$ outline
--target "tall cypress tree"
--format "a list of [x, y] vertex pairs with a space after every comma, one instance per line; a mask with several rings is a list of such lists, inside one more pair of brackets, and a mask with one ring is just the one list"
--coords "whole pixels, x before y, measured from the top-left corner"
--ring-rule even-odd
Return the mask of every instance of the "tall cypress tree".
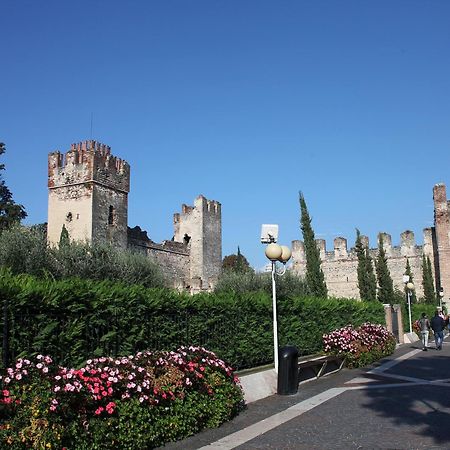
[[390, 304], [394, 296], [393, 281], [390, 274], [387, 264], [387, 259], [383, 245], [383, 238], [381, 234], [379, 235], [378, 250], [378, 256], [376, 262], [376, 267], [378, 286], [378, 293], [377, 297], [379, 301], [385, 304]]
[[369, 249], [366, 245], [365, 252], [365, 262], [367, 278], [367, 300], [375, 300], [377, 297], [377, 285], [376, 276], [374, 270], [374, 266], [369, 251]]
[[368, 300], [367, 289], [367, 283], [366, 260], [366, 254], [365, 249], [362, 243], [360, 232], [357, 228], [356, 230], [356, 234], [355, 249], [357, 256], [358, 261], [357, 272], [358, 286], [361, 300]]
[[358, 278], [358, 284], [361, 300], [376, 300], [376, 278], [373, 270], [372, 259], [369, 253], [369, 249], [363, 245], [361, 238], [360, 231], [356, 228], [356, 234], [355, 249], [357, 254], [358, 262], [357, 272]]
[[306, 258], [306, 283], [309, 294], [316, 297], [323, 298], [327, 298], [327, 289], [323, 272], [321, 268], [320, 253], [315, 240], [314, 232], [312, 228], [311, 221], [303, 194], [300, 191], [299, 196], [301, 215], [301, 220], [300, 220], [304, 243]]
[[66, 227], [65, 228], [65, 224], [63, 224], [62, 229], [60, 235], [59, 244], [59, 248], [66, 247], [70, 244], [70, 238], [69, 233]]
[[[414, 281], [411, 267], [409, 261], [408, 257], [407, 260], [405, 270], [405, 275], [408, 275], [409, 277], [409, 282], [414, 283]], [[415, 290], [413, 290], [411, 294], [411, 302], [413, 303], [417, 302], [417, 299]], [[405, 298], [407, 294], [407, 289], [405, 285]]]
[[422, 282], [424, 294], [424, 302], [430, 304], [436, 304], [436, 293], [435, 293], [432, 269], [430, 258], [423, 255], [422, 260]]

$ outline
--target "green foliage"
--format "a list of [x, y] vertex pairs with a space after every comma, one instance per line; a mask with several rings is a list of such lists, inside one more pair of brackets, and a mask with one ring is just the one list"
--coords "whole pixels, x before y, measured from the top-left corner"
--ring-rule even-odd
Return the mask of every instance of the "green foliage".
[[358, 260], [357, 274], [358, 278], [358, 286], [360, 294], [360, 298], [367, 301], [376, 300], [376, 279], [371, 258], [369, 253], [369, 249], [363, 245], [361, 238], [360, 231], [356, 228], [356, 237], [355, 248]]
[[424, 303], [436, 305], [436, 295], [433, 278], [432, 269], [430, 258], [423, 255], [422, 260], [422, 280], [424, 295]]
[[236, 382], [231, 368], [206, 349], [189, 347], [170, 352], [146, 352], [115, 360], [104, 358], [88, 361], [82, 369], [76, 370], [57, 366], [50, 357], [40, 355], [35, 358], [18, 360], [15, 365], [3, 373], [3, 389], [0, 393], [0, 446], [17, 449], [35, 448], [107, 449], [148, 449], [158, 447], [168, 442], [184, 438], [205, 428], [217, 427], [237, 414], [244, 406], [242, 389]]
[[[430, 320], [434, 316], [436, 309], [436, 305], [434, 305], [423, 303], [416, 303], [411, 305], [411, 312], [412, 322], [413, 322], [421, 318], [422, 313], [426, 313]], [[409, 321], [408, 308], [405, 303], [405, 307], [402, 307], [402, 316], [403, 326], [404, 332], [409, 332]]]
[[[13, 357], [42, 353], [51, 355], [62, 365], [77, 366], [90, 357], [104, 355], [127, 355], [145, 349], [156, 350], [171, 349], [183, 345], [199, 345], [210, 349], [233, 366], [240, 369], [273, 362], [273, 339], [272, 300], [270, 295], [262, 291], [245, 293], [221, 292], [192, 296], [165, 289], [147, 289], [142, 286], [102, 281], [71, 279], [56, 281], [24, 275], [14, 276], [4, 269], [0, 275], [0, 305], [8, 298], [10, 329], [10, 348]], [[282, 294], [278, 298], [279, 345], [296, 345], [303, 355], [321, 351], [321, 334], [350, 323], [359, 324], [369, 320], [375, 323], [384, 323], [384, 311], [381, 304], [342, 299], [320, 299]]]
[[58, 249], [47, 247], [45, 227], [30, 227], [14, 226], [0, 234], [0, 266], [9, 267], [16, 274], [27, 273], [32, 275], [48, 277], [52, 279], [61, 279], [73, 277], [77, 277], [100, 280], [112, 280], [132, 284], [141, 284], [147, 287], [163, 287], [165, 283], [161, 273], [156, 265], [144, 255], [130, 251], [118, 250], [106, 244], [91, 245], [82, 243], [69, 242], [67, 230], [63, 227], [61, 235], [62, 242]]
[[377, 275], [378, 287], [377, 299], [382, 303], [387, 304], [391, 303], [394, 296], [394, 292], [393, 281], [390, 274], [387, 264], [387, 259], [383, 245], [383, 238], [381, 233], [379, 237], [378, 250], [378, 255], [376, 263], [376, 271]]
[[[246, 293], [262, 291], [272, 296], [272, 282], [270, 273], [256, 273], [252, 271], [244, 272], [224, 271], [221, 275], [215, 288], [215, 293]], [[277, 278], [277, 297], [281, 299], [289, 297], [302, 296], [308, 295], [305, 283], [303, 279], [289, 270], [282, 276]]]
[[[407, 260], [405, 268], [405, 275], [409, 276], [409, 282], [414, 283], [414, 280], [411, 267], [409, 261], [408, 257]], [[414, 289], [410, 294], [410, 299], [411, 303], [416, 303], [417, 301], [417, 297]], [[405, 284], [404, 293], [405, 299], [407, 295], [407, 289]]]
[[316, 243], [313, 229], [311, 224], [311, 220], [303, 194], [300, 191], [299, 198], [301, 213], [301, 220], [300, 220], [304, 243], [306, 258], [306, 284], [310, 295], [321, 298], [327, 298], [327, 288], [324, 275], [321, 266], [320, 253]]
[[245, 256], [241, 254], [239, 246], [236, 254], [229, 255], [224, 257], [222, 264], [222, 268], [226, 271], [231, 271], [239, 273], [252, 272], [253, 271]]
[[[0, 233], [5, 230], [18, 223], [27, 216], [27, 214], [23, 206], [15, 203], [11, 192], [5, 183], [0, 173]], [[5, 144], [0, 142], [0, 156], [4, 154], [5, 150]], [[0, 164], [0, 172], [5, 168], [4, 164]]]
[[70, 243], [70, 238], [69, 233], [67, 229], [64, 224], [63, 224], [60, 236], [59, 243], [59, 248], [61, 248], [69, 245]]

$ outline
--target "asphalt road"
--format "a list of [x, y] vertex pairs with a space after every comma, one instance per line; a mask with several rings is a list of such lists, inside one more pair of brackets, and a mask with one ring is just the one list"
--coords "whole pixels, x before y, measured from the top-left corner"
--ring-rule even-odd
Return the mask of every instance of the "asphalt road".
[[298, 393], [291, 396], [272, 396], [251, 404], [238, 417], [216, 429], [210, 429], [182, 441], [165, 445], [165, 450], [222, 449], [306, 449], [311, 450], [328, 449], [450, 449], [450, 339], [446, 339], [442, 351], [431, 348], [426, 352], [421, 351], [419, 343], [401, 345], [393, 355], [363, 370], [346, 369], [322, 379], [300, 385]]

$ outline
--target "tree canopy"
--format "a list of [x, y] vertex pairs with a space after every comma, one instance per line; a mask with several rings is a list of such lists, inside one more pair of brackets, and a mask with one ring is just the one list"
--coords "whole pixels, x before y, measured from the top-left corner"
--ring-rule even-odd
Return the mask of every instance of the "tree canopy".
[[[11, 192], [3, 179], [1, 171], [5, 170], [5, 165], [0, 163], [0, 232], [11, 227], [13, 225], [18, 223], [27, 216], [27, 214], [23, 206], [15, 203]], [[6, 149], [4, 143], [0, 143], [0, 156], [4, 154]]]
[[244, 255], [240, 251], [240, 249], [238, 245], [237, 254], [233, 254], [225, 256], [222, 262], [222, 269], [229, 270], [240, 273], [247, 272], [252, 270], [248, 261]]

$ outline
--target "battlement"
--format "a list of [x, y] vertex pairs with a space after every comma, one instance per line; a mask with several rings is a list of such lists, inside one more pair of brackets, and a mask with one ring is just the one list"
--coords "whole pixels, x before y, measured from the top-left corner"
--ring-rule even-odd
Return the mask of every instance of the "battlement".
[[[202, 215], [206, 214], [216, 219], [220, 219], [221, 213], [221, 206], [220, 202], [213, 200], [209, 200], [205, 197], [203, 195], [199, 195], [194, 202], [194, 206], [190, 206], [182, 203], [181, 213], [175, 213], [173, 216], [173, 222], [175, 226], [179, 225], [181, 221], [185, 220], [189, 220], [197, 214], [201, 213]], [[177, 231], [174, 232], [177, 234]]]
[[[431, 228], [425, 228], [423, 231], [424, 245], [422, 246], [416, 244], [413, 231], [407, 230], [400, 235], [400, 246], [392, 246], [392, 238], [390, 234], [382, 232], [378, 234], [378, 240], [382, 236], [383, 242], [383, 247], [388, 258], [403, 257], [412, 257], [424, 254], [432, 255], [432, 248], [433, 232]], [[330, 262], [338, 260], [354, 260], [357, 256], [354, 246], [348, 250], [347, 239], [340, 237], [334, 238], [334, 249], [327, 252], [325, 239], [316, 239], [316, 244], [320, 253], [320, 259], [324, 262], [328, 261]], [[292, 241], [292, 249], [295, 262], [300, 263], [306, 262], [306, 257], [304, 243], [299, 240]], [[378, 254], [378, 241], [376, 247], [372, 248], [369, 247], [369, 237], [361, 235], [361, 239], [363, 246], [369, 248], [369, 253], [374, 257]]]
[[50, 153], [48, 157], [48, 188], [53, 188], [77, 184], [92, 182], [96, 182], [112, 188], [126, 192], [129, 192], [130, 169], [129, 165], [126, 161], [111, 155], [111, 147], [93, 140], [88, 140], [81, 142], [72, 144], [70, 150], [65, 153], [57, 151]]

